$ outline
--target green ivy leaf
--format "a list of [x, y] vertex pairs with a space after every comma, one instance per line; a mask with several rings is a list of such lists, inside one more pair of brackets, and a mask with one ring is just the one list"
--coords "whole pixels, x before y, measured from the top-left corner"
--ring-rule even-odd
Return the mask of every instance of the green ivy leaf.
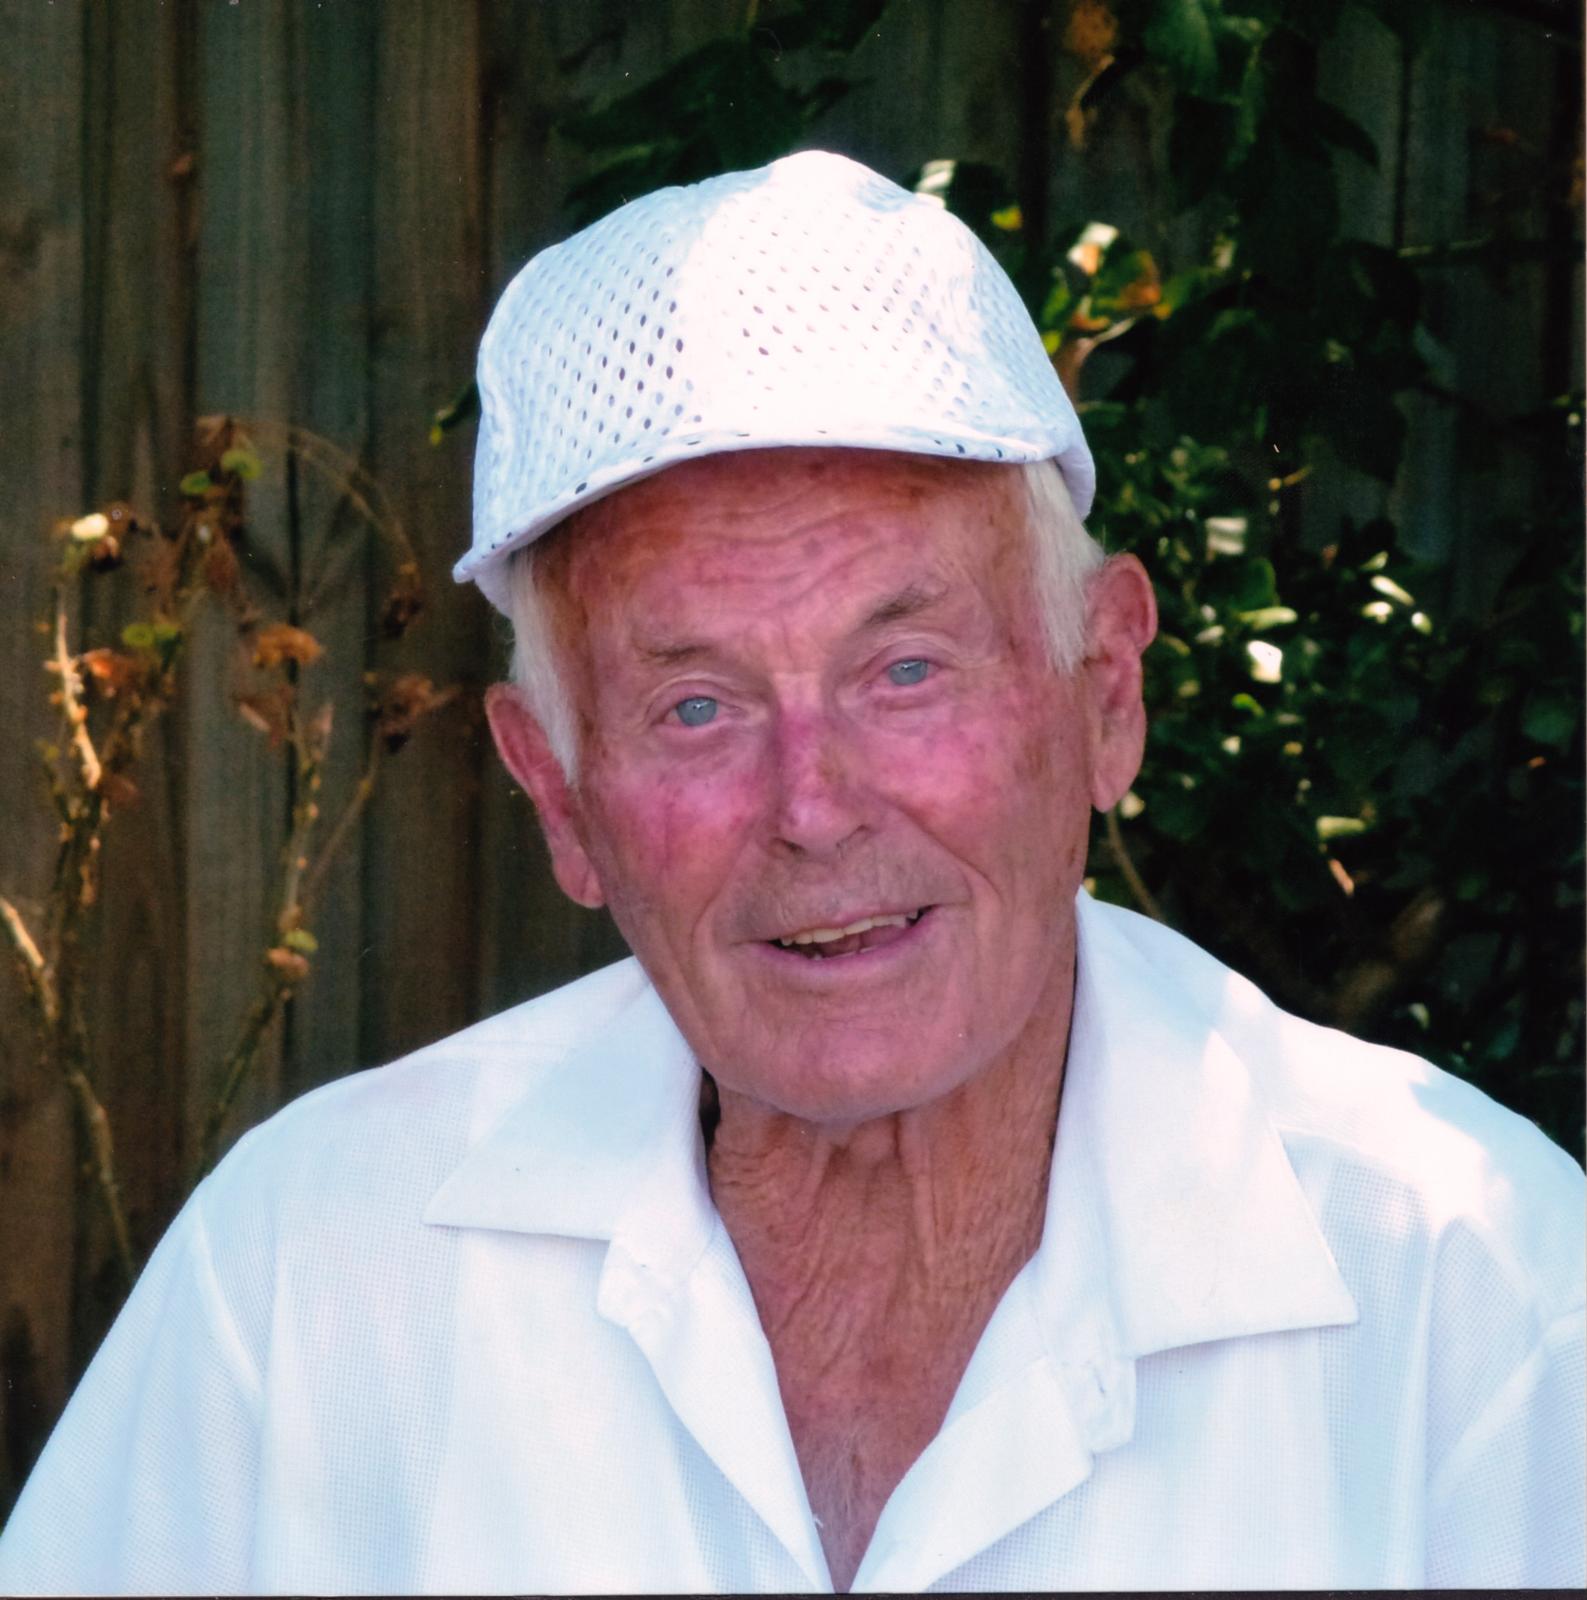
[[1149, 55], [1167, 68], [1186, 92], [1204, 97], [1213, 95], [1218, 85], [1218, 56], [1215, 19], [1218, 0], [1155, 0], [1143, 31], [1143, 42]]
[[261, 475], [263, 468], [261, 460], [251, 449], [244, 447], [234, 447], [224, 452], [220, 460], [220, 465], [223, 470], [234, 474], [245, 481], [254, 481]]
[[477, 381], [471, 380], [449, 404], [439, 409], [433, 414], [429, 431], [429, 442], [433, 445], [439, 445], [446, 434], [469, 421], [477, 418], [480, 412], [480, 399]]
[[1522, 729], [1529, 738], [1559, 749], [1568, 747], [1579, 724], [1577, 705], [1561, 694], [1544, 691], [1529, 696], [1522, 713]]
[[1272, 563], [1264, 557], [1250, 558], [1242, 564], [1232, 599], [1236, 612], [1256, 614], [1272, 609], [1284, 609], [1276, 607], [1277, 597], [1276, 573]]
[[1318, 136], [1331, 145], [1354, 154], [1368, 166], [1376, 170], [1379, 163], [1379, 154], [1376, 144], [1361, 125], [1327, 101], [1317, 99], [1312, 106], [1312, 122]]

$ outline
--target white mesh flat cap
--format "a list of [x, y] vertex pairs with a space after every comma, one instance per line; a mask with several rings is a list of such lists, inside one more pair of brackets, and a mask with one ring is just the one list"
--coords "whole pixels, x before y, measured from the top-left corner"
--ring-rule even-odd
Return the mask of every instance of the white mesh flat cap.
[[472, 548], [453, 571], [506, 611], [505, 560], [583, 505], [692, 456], [792, 445], [863, 448], [1016, 463], [1056, 458], [1081, 517], [1090, 509], [1095, 473], [1076, 415], [1013, 284], [973, 233], [932, 198], [915, 195], [850, 159], [812, 150], [748, 171], [647, 194], [532, 259], [505, 289], [483, 337], [477, 369], [482, 415], [476, 456]]

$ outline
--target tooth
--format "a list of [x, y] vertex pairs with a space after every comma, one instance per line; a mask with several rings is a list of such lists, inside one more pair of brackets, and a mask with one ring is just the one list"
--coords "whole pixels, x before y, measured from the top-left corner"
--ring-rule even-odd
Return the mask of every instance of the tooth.
[[803, 930], [788, 936], [778, 936], [777, 942], [784, 948], [833, 942], [846, 937], [855, 936], [875, 928], [891, 926], [904, 927], [913, 925], [922, 914], [921, 909], [909, 914], [884, 914], [873, 917], [863, 917], [842, 928], [825, 927]]

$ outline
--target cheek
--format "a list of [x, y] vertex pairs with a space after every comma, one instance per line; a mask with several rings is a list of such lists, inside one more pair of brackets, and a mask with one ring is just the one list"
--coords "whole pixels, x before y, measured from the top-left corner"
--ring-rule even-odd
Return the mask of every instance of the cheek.
[[907, 786], [894, 787], [893, 800], [928, 833], [991, 881], [1001, 898], [1048, 897], [1083, 865], [1089, 826], [1089, 773], [1085, 741], [1061, 694], [1034, 696], [1011, 689], [972, 716], [946, 721], [909, 750], [895, 750], [885, 766], [908, 775]]
[[940, 805], [985, 813], [1009, 809], [1049, 810], [1054, 802], [1087, 790], [1085, 744], [1075, 720], [1057, 695], [1032, 694], [1011, 686], [988, 701], [949, 711], [930, 725], [911, 730], [904, 743], [910, 748], [893, 751], [890, 765], [910, 772], [912, 791]]
[[672, 766], [651, 766], [619, 774], [603, 769], [589, 775], [591, 831], [603, 868], [603, 884], [615, 913], [651, 916], [670, 910], [675, 904], [709, 897], [749, 839], [759, 810], [755, 784], [748, 775], [725, 772], [705, 774]]

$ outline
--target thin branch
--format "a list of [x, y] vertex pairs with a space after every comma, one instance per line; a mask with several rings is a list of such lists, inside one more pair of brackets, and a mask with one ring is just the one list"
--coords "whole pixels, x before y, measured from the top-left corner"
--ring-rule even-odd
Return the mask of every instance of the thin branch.
[[118, 1263], [129, 1290], [136, 1278], [137, 1266], [116, 1172], [109, 1119], [80, 1061], [69, 1059], [68, 1052], [75, 1054], [85, 1041], [75, 1036], [78, 1030], [63, 1027], [63, 1014], [52, 971], [13, 903], [0, 895], [0, 921], [26, 970], [29, 990], [39, 1016], [44, 1053], [56, 1063], [76, 1102], [91, 1156], [90, 1167], [110, 1221]]
[[189, 1181], [190, 1188], [206, 1175], [214, 1163], [218, 1142], [236, 1097], [253, 1066], [262, 1040], [292, 992], [292, 985], [277, 978], [261, 990], [244, 1017], [237, 1036], [222, 1062], [221, 1086], [207, 1114], [200, 1134], [197, 1157]]
[[1165, 925], [1167, 920], [1135, 866], [1124, 841], [1115, 807], [1107, 812], [1104, 820], [1107, 840], [1116, 864], [1138, 906], [1146, 915]]
[[0, 895], [0, 920], [26, 971], [28, 986], [45, 1028], [53, 1030], [59, 1022], [59, 1007], [51, 972], [18, 910], [9, 899]]
[[[202, 1126], [192, 1178], [194, 1185], [214, 1165], [219, 1140], [241, 1088], [254, 1069], [264, 1037], [293, 993], [298, 980], [288, 967], [273, 963], [272, 955], [289, 956], [274, 946], [265, 959], [265, 973], [260, 991], [242, 1021], [235, 1039], [222, 1062], [220, 1087]], [[309, 871], [308, 846], [319, 815], [317, 798], [330, 727], [327, 706], [309, 729], [297, 728], [293, 736], [299, 759], [299, 791], [284, 852], [282, 886], [273, 937], [289, 934], [302, 925], [305, 900], [303, 886]]]
[[364, 766], [352, 795], [331, 829], [316, 859], [304, 878], [300, 903], [306, 911], [316, 903], [330, 869], [367, 809], [376, 787], [384, 753], [384, 741], [377, 727], [371, 736]]
[[278, 424], [267, 419], [239, 416], [234, 420], [247, 435], [276, 439], [343, 493], [374, 530], [392, 545], [397, 566], [418, 561], [412, 542], [383, 487], [356, 459], [321, 435], [299, 426]]
[[1426, 244], [1401, 246], [1396, 253], [1401, 261], [1413, 266], [1427, 268], [1492, 263], [1501, 266], [1519, 265], [1552, 260], [1579, 260], [1582, 252], [1582, 241], [1529, 238], [1509, 238], [1502, 235], [1488, 235], [1471, 239]]
[[50, 801], [61, 823], [69, 825], [71, 821], [70, 803], [60, 776], [59, 765], [59, 751], [39, 740], [36, 751], [47, 787]]
[[91, 1168], [111, 1225], [116, 1253], [127, 1287], [131, 1288], [137, 1278], [137, 1266], [114, 1163], [113, 1144], [108, 1116], [81, 1066], [67, 1066], [64, 1077], [72, 1091], [82, 1118], [92, 1157]]
[[85, 788], [91, 792], [98, 788], [102, 774], [101, 764], [86, 727], [87, 713], [81, 702], [82, 682], [76, 659], [69, 649], [67, 634], [68, 623], [65, 590], [58, 586], [55, 590], [54, 623], [54, 652], [50, 665], [59, 677], [62, 712], [70, 731], [70, 741], [79, 758]]
[[316, 743], [314, 734], [299, 735], [299, 796], [293, 808], [292, 822], [286, 846], [285, 866], [276, 931], [284, 933], [301, 922], [301, 883], [309, 865], [307, 853], [310, 839], [319, 816], [317, 797], [320, 786], [320, 772], [324, 751], [323, 743]]

